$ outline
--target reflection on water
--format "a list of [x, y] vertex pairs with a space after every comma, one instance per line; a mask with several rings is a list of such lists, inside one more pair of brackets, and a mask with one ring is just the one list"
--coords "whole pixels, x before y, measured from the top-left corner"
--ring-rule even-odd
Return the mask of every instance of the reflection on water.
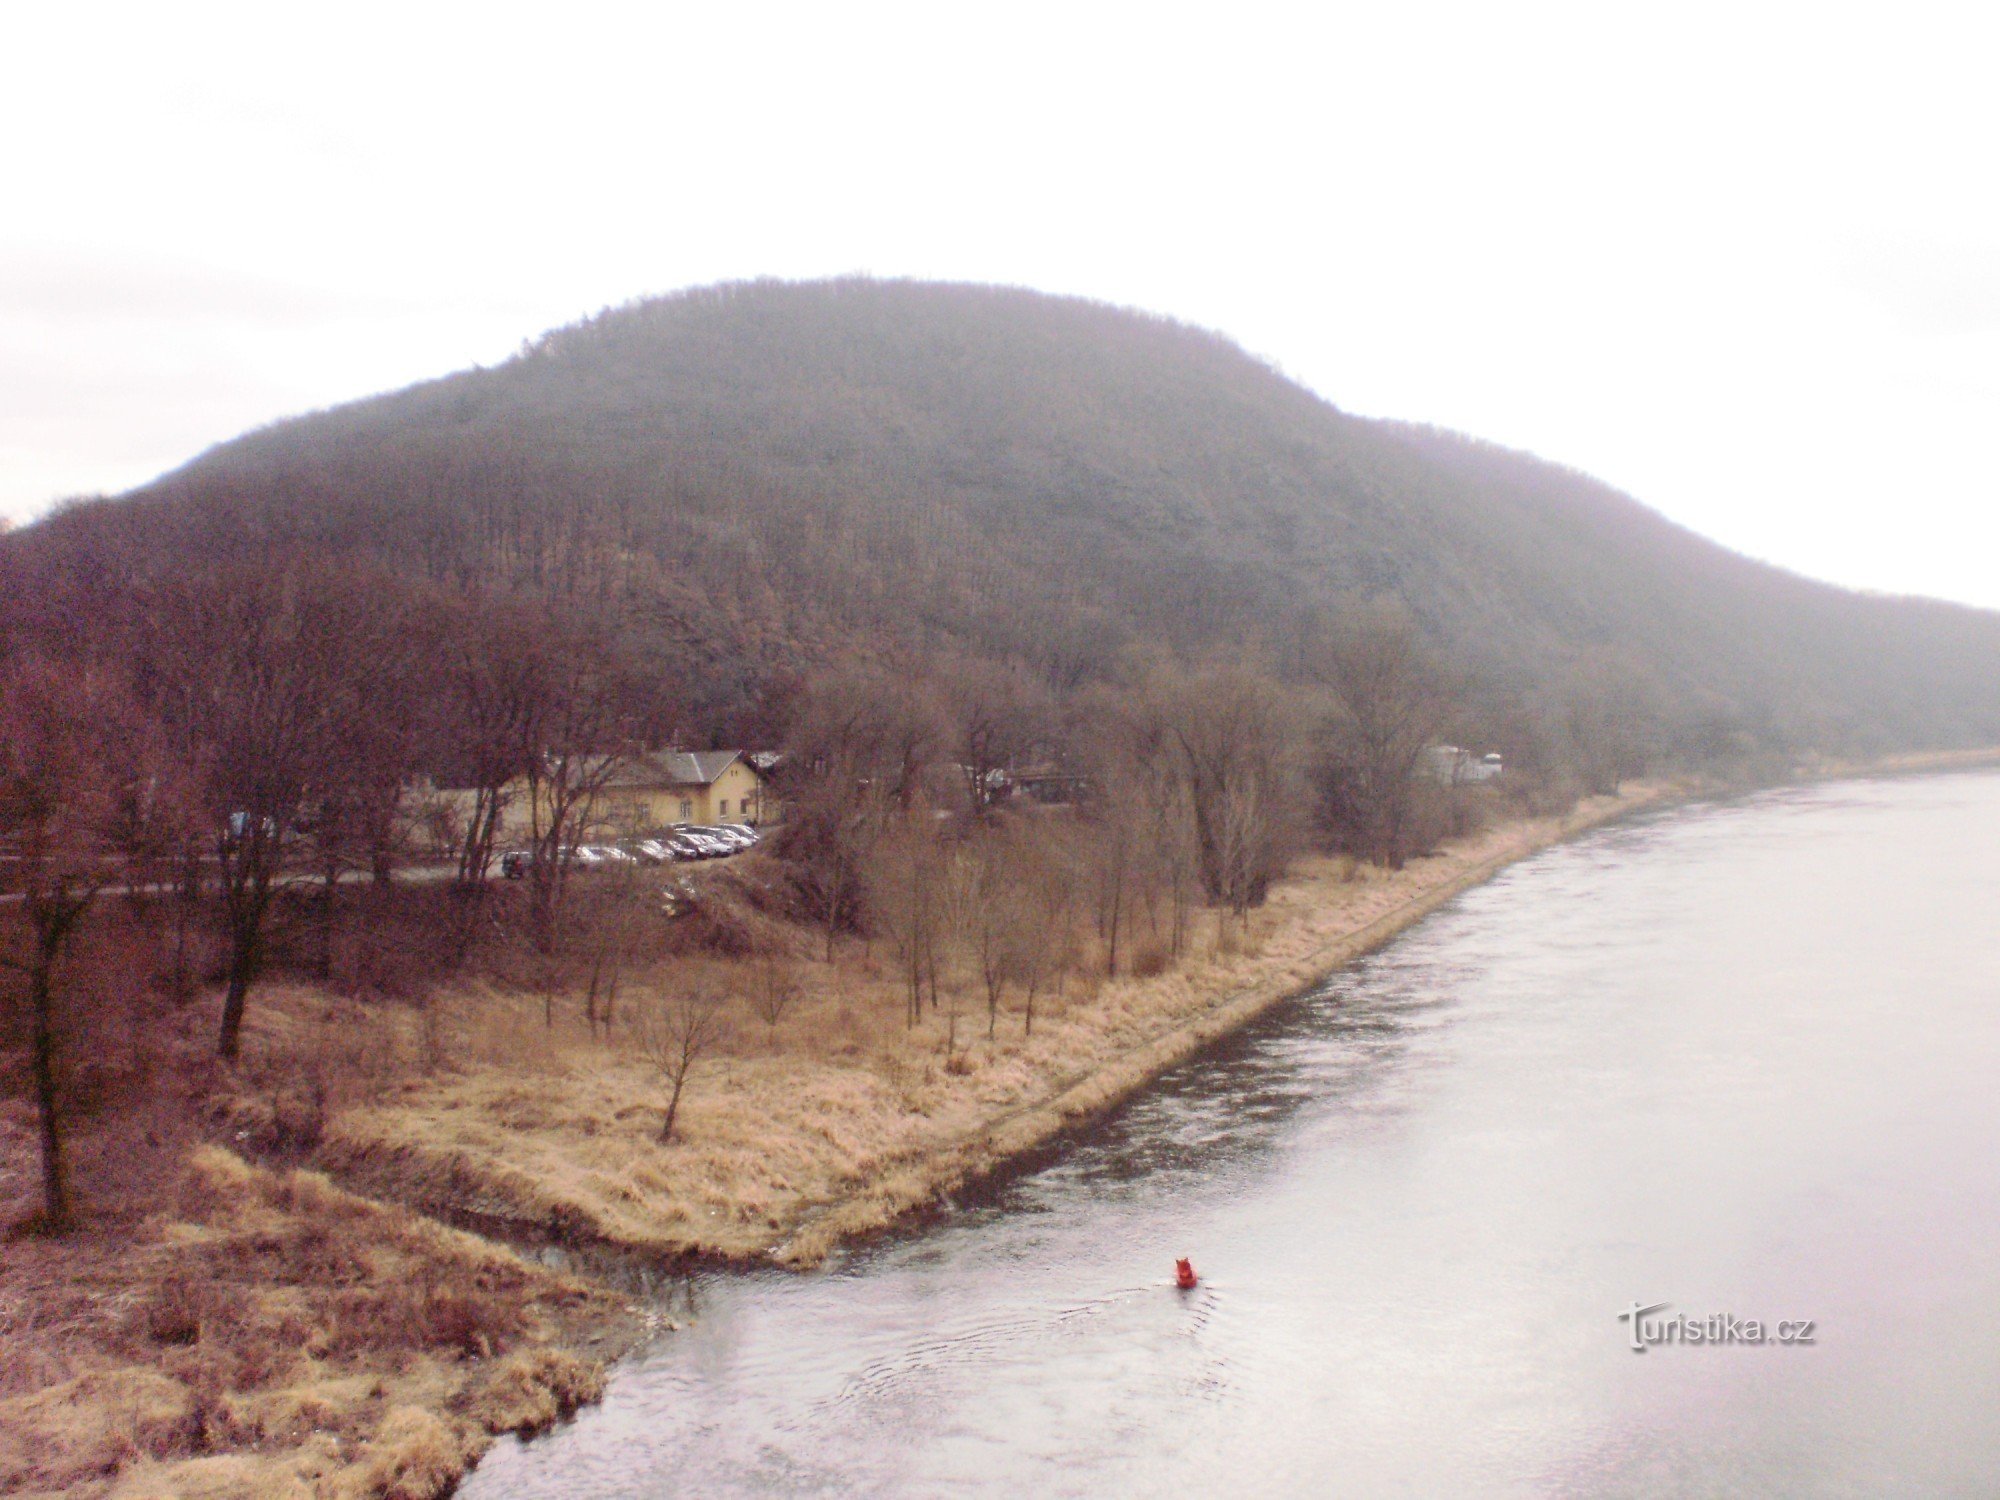
[[[1321, 988], [1175, 1071], [1105, 1124], [907, 1237], [872, 1247], [821, 1276], [708, 1276], [695, 1287], [699, 1319], [626, 1365], [603, 1404], [544, 1440], [497, 1447], [465, 1487], [467, 1496], [1029, 1493], [1665, 1494], [1985, 1494], [2000, 1471], [2000, 1347], [1983, 1316], [1998, 1292], [2000, 1103], [2000, 776], [1974, 775], [1822, 787], [1667, 814], [1599, 833], [1515, 867]], [[1616, 1313], [1637, 1300], [1687, 1314], [1817, 1320], [1816, 1345], [1629, 1349]], [[1192, 1294], [1171, 1288], [1172, 1260], [1187, 1254], [1206, 1278]]]

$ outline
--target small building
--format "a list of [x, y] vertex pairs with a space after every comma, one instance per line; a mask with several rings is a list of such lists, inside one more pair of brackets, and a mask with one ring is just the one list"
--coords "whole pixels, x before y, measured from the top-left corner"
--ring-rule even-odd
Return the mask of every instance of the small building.
[[647, 832], [679, 823], [703, 825], [734, 822], [755, 825], [769, 820], [775, 811], [765, 780], [748, 757], [735, 750], [691, 751], [668, 750], [627, 757], [605, 783], [593, 809], [593, 820], [618, 831]]
[[1093, 788], [1088, 777], [1052, 763], [1044, 763], [1014, 769], [1008, 774], [1014, 794], [1037, 804], [1052, 805], [1072, 804], [1088, 800]]
[[[593, 762], [588, 779], [597, 786], [577, 825], [584, 840], [617, 838], [657, 832], [676, 824], [765, 823], [775, 820], [776, 804], [763, 777], [740, 751], [731, 750], [693, 751], [664, 750], [622, 756], [608, 769], [603, 761]], [[532, 811], [525, 778], [518, 778], [507, 787], [503, 822], [508, 838], [526, 837]]]
[[1455, 786], [1482, 783], [1500, 776], [1503, 770], [1503, 758], [1498, 752], [1478, 756], [1456, 745], [1442, 744], [1427, 748], [1423, 770], [1425, 774], [1444, 785]]

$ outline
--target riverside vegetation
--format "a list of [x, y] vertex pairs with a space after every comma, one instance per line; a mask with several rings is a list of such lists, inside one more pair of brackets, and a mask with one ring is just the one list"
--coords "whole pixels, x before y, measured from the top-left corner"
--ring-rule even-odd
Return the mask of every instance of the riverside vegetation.
[[[2000, 622], [1979, 612], [1849, 595], [1729, 556], [1573, 474], [1457, 439], [1347, 419], [1210, 336], [1098, 307], [983, 289], [850, 285], [723, 290], [630, 309], [548, 337], [514, 363], [251, 435], [130, 498], [80, 503], [0, 543], [0, 932], [6, 959], [1, 1120], [0, 1482], [21, 1493], [442, 1495], [494, 1432], [536, 1430], [596, 1394], [600, 1360], [646, 1326], [621, 1298], [501, 1243], [605, 1243], [654, 1256], [814, 1260], [1088, 1112], [1506, 859], [1631, 803], [1634, 777], [1763, 778], [1821, 762], [2000, 742]], [[662, 744], [772, 748], [783, 820], [756, 855], [683, 873], [577, 873], [607, 765]], [[1429, 774], [1440, 741], [1506, 754], [1499, 782], [1455, 787]], [[535, 817], [519, 884], [492, 880], [509, 800]]]
[[[941, 995], [912, 1025], [894, 942], [852, 940], [827, 960], [819, 930], [758, 911], [776, 862], [760, 855], [689, 881], [705, 923], [732, 926], [754, 956], [627, 952], [594, 1017], [583, 985], [549, 996], [488, 970], [394, 999], [347, 993], [346, 975], [269, 982], [245, 1026], [236, 1063], [220, 1065], [193, 1005], [149, 1027], [151, 1087], [140, 1056], [105, 1056], [122, 1112], [143, 1092], [143, 1120], [89, 1100], [74, 1127], [84, 1148], [80, 1230], [15, 1238], [0, 1283], [11, 1332], [0, 1377], [0, 1473], [19, 1494], [436, 1495], [446, 1493], [495, 1433], [537, 1431], [601, 1390], [602, 1362], [658, 1323], [605, 1287], [524, 1259], [503, 1242], [606, 1247], [667, 1267], [696, 1258], [809, 1264], [1116, 1100], [1166, 1065], [1392, 932], [1468, 881], [1572, 828], [1644, 798], [1592, 802], [1567, 819], [1509, 820], [1395, 872], [1328, 855], [1308, 857], [1243, 919], [1211, 910], [1191, 923], [1178, 957], [1142, 943], [1129, 971], [1106, 974], [1101, 940], [1080, 924], [1050, 935], [1063, 959], [1040, 994], [1007, 988], [988, 1012], [965, 932], [938, 931]], [[647, 1022], [693, 989], [724, 997], [716, 1043], [697, 1059], [673, 1145], [660, 1140], [667, 1090]], [[27, 1131], [0, 1138], [15, 1186], [26, 1180]], [[642, 897], [637, 884], [592, 898], [613, 906]], [[473, 1220], [502, 1243], [444, 1226]]]

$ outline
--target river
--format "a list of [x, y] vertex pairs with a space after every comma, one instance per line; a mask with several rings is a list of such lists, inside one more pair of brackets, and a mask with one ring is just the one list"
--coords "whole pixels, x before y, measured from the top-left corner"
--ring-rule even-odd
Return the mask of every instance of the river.
[[[497, 1446], [461, 1491], [471, 1500], [732, 1494], [1985, 1495], [2000, 1487], [2000, 1151], [2000, 774], [1836, 783], [1672, 810], [1608, 828], [1520, 863], [1243, 1033], [1173, 1071], [1113, 1117], [917, 1230], [850, 1255], [824, 1274], [707, 1275], [674, 1292], [688, 1325], [621, 1366], [603, 1403], [544, 1439]], [[1738, 1340], [1633, 1347], [1631, 1306], [1661, 1304], [1638, 1320], [1665, 1336], [1675, 1316]], [[1189, 1294], [1170, 1287], [1174, 1256], [1191, 1255], [1204, 1280]]]

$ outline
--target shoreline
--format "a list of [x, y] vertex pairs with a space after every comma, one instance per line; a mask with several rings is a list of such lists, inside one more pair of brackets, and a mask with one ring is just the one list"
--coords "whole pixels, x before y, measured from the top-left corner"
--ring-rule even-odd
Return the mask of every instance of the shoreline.
[[1734, 784], [1705, 781], [1639, 782], [1617, 795], [1585, 798], [1560, 818], [1511, 820], [1487, 831], [1517, 835], [1506, 847], [1413, 892], [1391, 909], [1329, 938], [1277, 977], [1235, 988], [1114, 1055], [1063, 1076], [1045, 1093], [992, 1114], [945, 1141], [929, 1143], [889, 1161], [875, 1174], [806, 1204], [768, 1241], [746, 1251], [676, 1248], [583, 1231], [551, 1232], [534, 1220], [460, 1210], [459, 1217], [483, 1219], [493, 1229], [472, 1229], [512, 1243], [622, 1260], [636, 1258], [692, 1270], [743, 1271], [771, 1265], [810, 1271], [835, 1254], [896, 1230], [949, 1194], [1017, 1167], [1024, 1158], [1115, 1110], [1165, 1072], [1323, 982], [1342, 967], [1381, 948], [1465, 891], [1485, 883], [1512, 865], [1589, 832], [1637, 815], [1695, 802], [1832, 782], [2000, 768], [2000, 747], [1971, 750], [1907, 753], [1865, 761], [1836, 761], [1797, 766], [1783, 777]]
[[1704, 794], [1681, 784], [1662, 783], [1628, 794], [1587, 799], [1561, 818], [1500, 824], [1525, 836], [1505, 849], [1417, 891], [1390, 910], [1329, 939], [1279, 977], [1233, 990], [1105, 1062], [1061, 1080], [1050, 1093], [1002, 1112], [942, 1148], [933, 1147], [886, 1184], [870, 1184], [805, 1212], [795, 1230], [763, 1256], [723, 1264], [743, 1267], [768, 1262], [805, 1270], [837, 1250], [893, 1230], [899, 1222], [944, 1195], [1001, 1172], [1063, 1135], [1116, 1109], [1168, 1070], [1321, 983], [1347, 964], [1377, 950], [1464, 892], [1481, 885], [1511, 865], [1582, 834], [1643, 811], [1668, 807]]
[[[1079, 980], [1074, 994], [1039, 1006], [1030, 1038], [1012, 1010], [998, 1039], [983, 1038], [985, 1016], [962, 1017], [963, 1051], [942, 1065], [943, 1016], [906, 1031], [885, 977], [866, 948], [824, 971], [820, 1012], [791, 1023], [807, 1044], [788, 1039], [715, 1060], [688, 1093], [685, 1138], [664, 1154], [644, 1124], [658, 1087], [638, 1068], [601, 1048], [579, 1048], [532, 1071], [498, 1060], [472, 1066], [384, 1104], [353, 1109], [331, 1124], [317, 1161], [344, 1186], [537, 1254], [554, 1248], [614, 1279], [623, 1266], [639, 1271], [815, 1266], [840, 1247], [892, 1229], [905, 1217], [1123, 1101], [1168, 1067], [1302, 992], [1512, 863], [1605, 823], [1702, 793], [1685, 783], [1636, 783], [1619, 796], [1589, 798], [1561, 816], [1515, 818], [1458, 839], [1394, 872], [1323, 857], [1302, 860], [1249, 921], [1155, 972]], [[876, 1029], [855, 1041], [854, 1013]]]
[[[127, 1497], [200, 1493], [446, 1494], [505, 1431], [534, 1432], [601, 1398], [616, 1365], [677, 1324], [658, 1274], [810, 1267], [879, 1235], [909, 1231], [957, 1190], [1020, 1168], [1139, 1093], [1164, 1072], [1276, 1009], [1520, 860], [1622, 819], [1691, 802], [1850, 778], [1991, 769], [2000, 749], [1800, 766], [1772, 781], [1642, 781], [1553, 817], [1517, 817], [1460, 838], [1394, 872], [1323, 857], [1304, 858], [1247, 921], [1206, 924], [1178, 958], [1110, 979], [1081, 975], [1035, 1008], [1031, 1031], [1012, 1007], [991, 1039], [983, 1006], [954, 1015], [961, 1051], [941, 1051], [945, 1014], [905, 1031], [895, 979], [865, 945], [814, 971], [821, 986], [784, 1031], [742, 1035], [696, 1079], [682, 1141], [659, 1148], [657, 1082], [630, 1054], [579, 1028], [546, 1030], [541, 1000], [478, 985], [452, 997], [455, 1059], [442, 1069], [392, 1072], [328, 1114], [324, 1140], [307, 1158], [262, 1165], [211, 1145], [196, 1148], [188, 1169], [201, 1191], [88, 1246], [92, 1285], [139, 1287], [147, 1308], [174, 1309], [190, 1253], [206, 1256], [236, 1291], [201, 1303], [221, 1342], [168, 1330], [135, 1347], [130, 1314], [108, 1300], [87, 1316], [103, 1329], [61, 1351], [19, 1354], [0, 1406], [22, 1419], [0, 1465], [36, 1491]], [[237, 1105], [283, 1084], [332, 1035], [389, 1055], [408, 1047], [419, 1018], [296, 986], [267, 994]], [[275, 1370], [236, 1394], [221, 1371], [239, 1357]], [[340, 1265], [379, 1261], [365, 1297]], [[283, 1352], [296, 1326], [315, 1326], [303, 1352]], [[55, 1288], [61, 1249], [36, 1249]]]

